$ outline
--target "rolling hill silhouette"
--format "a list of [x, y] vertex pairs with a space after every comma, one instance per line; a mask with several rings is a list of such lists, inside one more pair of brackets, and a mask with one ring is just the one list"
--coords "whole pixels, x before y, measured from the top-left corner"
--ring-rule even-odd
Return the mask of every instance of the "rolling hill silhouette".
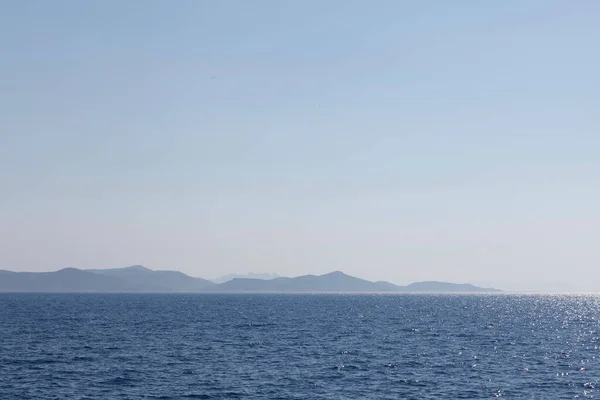
[[398, 286], [385, 282], [373, 282], [350, 276], [339, 271], [335, 271], [324, 275], [306, 275], [293, 278], [285, 278], [283, 277], [270, 280], [246, 279], [237, 278], [219, 285], [215, 289], [222, 291], [257, 291], [280, 292], [295, 292], [318, 291], [338, 292], [342, 291], [353, 292], [374, 292], [396, 290]]
[[154, 271], [141, 266], [133, 266], [124, 268], [87, 270], [67, 268], [54, 272], [45, 272], [41, 273], [0, 271], [0, 292], [198, 292], [215, 284], [207, 280], [199, 278], [194, 278], [177, 271]]
[[402, 288], [406, 291], [413, 292], [466, 292], [498, 292], [498, 289], [488, 288], [483, 288], [479, 287], [469, 284], [459, 284], [443, 282], [431, 281], [420, 282], [412, 283]]
[[230, 274], [219, 277], [211, 280], [213, 282], [218, 284], [226, 282], [237, 278], [248, 279], [270, 280], [281, 277], [277, 274], [273, 273], [251, 273], [245, 274]]
[[110, 269], [91, 269], [85, 271], [104, 276], [116, 278], [127, 282], [128, 286], [134, 291], [159, 292], [195, 292], [215, 286], [214, 282], [200, 278], [191, 277], [179, 271], [161, 270], [152, 270], [139, 265], [129, 267]]
[[113, 277], [100, 275], [74, 268], [66, 268], [53, 272], [43, 272], [39, 273], [25, 272], [0, 271], [0, 292], [123, 292], [132, 290], [127, 282]]
[[423, 282], [413, 283], [407, 286], [399, 286], [383, 281], [374, 282], [350, 276], [340, 271], [319, 275], [307, 275], [291, 278], [281, 277], [269, 280], [242, 278], [237, 278], [218, 284], [205, 279], [192, 277], [178, 271], [156, 271], [137, 265], [125, 268], [84, 270], [73, 268], [67, 268], [52, 272], [35, 273], [29, 272], [15, 272], [0, 270], [0, 292], [109, 292], [190, 293], [279, 292], [443, 292], [496, 292], [498, 289], [482, 288], [468, 284], [458, 284], [442, 282]]

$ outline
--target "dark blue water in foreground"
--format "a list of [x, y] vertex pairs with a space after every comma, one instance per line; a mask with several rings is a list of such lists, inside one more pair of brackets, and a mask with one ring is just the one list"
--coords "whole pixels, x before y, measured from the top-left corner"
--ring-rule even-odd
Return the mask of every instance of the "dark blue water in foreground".
[[536, 399], [600, 398], [600, 300], [598, 296], [434, 295], [75, 295], [1, 294], [0, 299], [0, 399], [346, 399], [481, 399], [498, 397]]

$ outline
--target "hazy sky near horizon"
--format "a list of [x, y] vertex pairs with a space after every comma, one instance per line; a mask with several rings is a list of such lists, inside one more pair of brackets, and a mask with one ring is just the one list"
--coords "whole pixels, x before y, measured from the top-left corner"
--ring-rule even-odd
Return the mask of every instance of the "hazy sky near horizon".
[[600, 51], [600, 2], [593, 0], [420, 1], [306, 0], [53, 1], [4, 0], [0, 13], [0, 270], [45, 271], [63, 267], [98, 268], [141, 264], [154, 269], [176, 269], [195, 276], [212, 277], [232, 272], [267, 271], [290, 276], [339, 270], [368, 279], [405, 283], [430, 279], [491, 284], [505, 288], [600, 290]]

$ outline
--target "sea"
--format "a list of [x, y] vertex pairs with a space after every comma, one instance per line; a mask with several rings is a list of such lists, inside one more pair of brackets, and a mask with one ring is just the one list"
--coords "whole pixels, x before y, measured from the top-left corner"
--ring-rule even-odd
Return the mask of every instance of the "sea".
[[479, 294], [475, 295], [345, 294], [0, 294], [0, 400], [53, 399], [488, 399], [503, 397], [509, 399], [571, 399], [600, 398], [600, 295]]

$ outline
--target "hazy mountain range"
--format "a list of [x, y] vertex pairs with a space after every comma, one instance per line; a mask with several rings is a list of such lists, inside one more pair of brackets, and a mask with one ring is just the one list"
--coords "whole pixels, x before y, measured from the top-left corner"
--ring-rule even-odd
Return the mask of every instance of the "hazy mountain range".
[[407, 292], [497, 292], [497, 289], [483, 288], [468, 284], [459, 284], [440, 282], [419, 282], [404, 286], [399, 286], [383, 281], [373, 282], [350, 276], [338, 271], [322, 275], [306, 275], [293, 278], [279, 277], [271, 279], [241, 278], [235, 277], [222, 283], [216, 283], [205, 279], [192, 277], [178, 271], [156, 271], [140, 266], [111, 269], [87, 269], [66, 268], [53, 272], [15, 272], [0, 270], [0, 292], [138, 292], [161, 293], [208, 292], [218, 293], [237, 292]]
[[230, 274], [213, 279], [210, 280], [215, 283], [223, 283], [237, 278], [246, 279], [250, 279], [269, 280], [281, 277], [277, 274], [273, 273], [251, 273], [246, 274]]

